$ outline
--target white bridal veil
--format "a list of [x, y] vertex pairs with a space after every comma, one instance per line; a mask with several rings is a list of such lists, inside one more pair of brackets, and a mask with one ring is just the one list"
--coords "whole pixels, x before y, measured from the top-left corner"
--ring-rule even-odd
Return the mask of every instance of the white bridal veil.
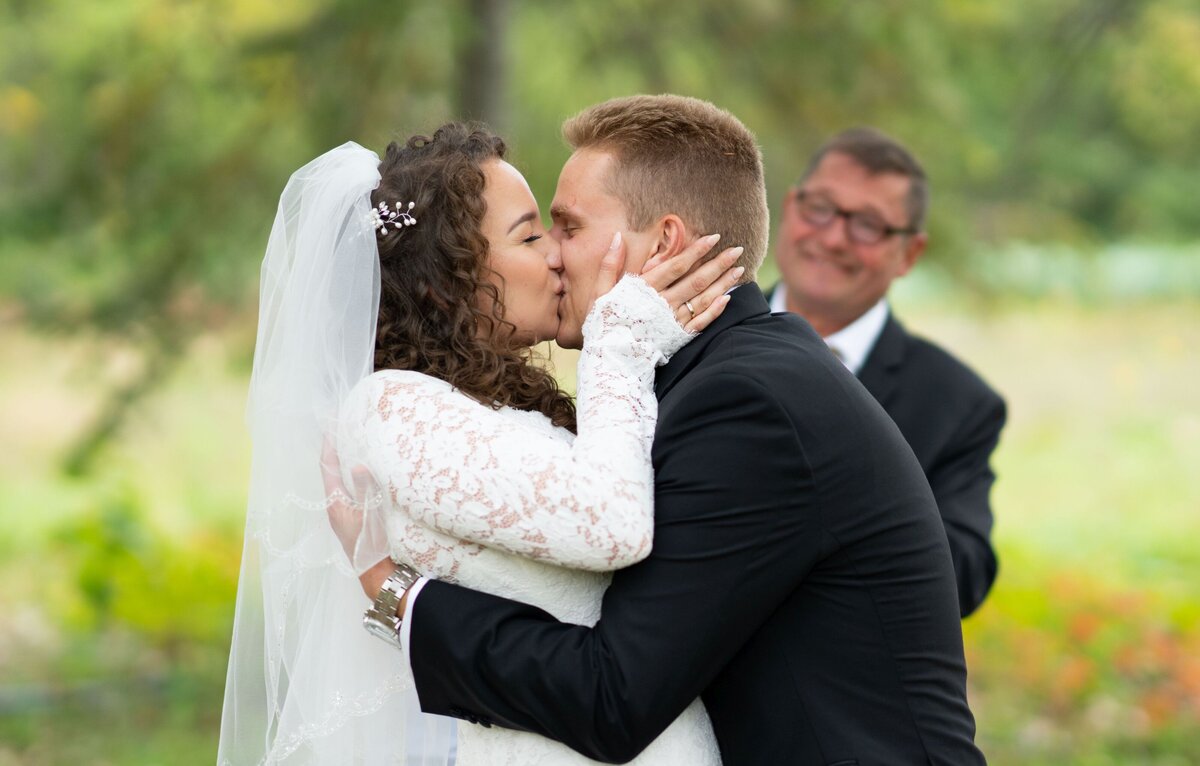
[[[420, 714], [401, 652], [368, 634], [362, 627], [362, 614], [369, 605], [355, 574], [388, 555], [378, 523], [368, 523], [351, 563], [329, 524], [321, 464], [324, 435], [335, 432], [339, 408], [358, 381], [371, 374], [380, 285], [377, 243], [370, 217], [370, 194], [380, 181], [377, 155], [351, 142], [321, 156], [294, 173], [282, 194], [262, 267], [259, 323], [247, 417], [254, 445], [244, 547], [218, 757], [218, 765], [298, 764], [412, 764], [442, 766], [449, 760], [454, 731], [451, 720]], [[344, 469], [355, 462], [345, 445], [338, 445]]]

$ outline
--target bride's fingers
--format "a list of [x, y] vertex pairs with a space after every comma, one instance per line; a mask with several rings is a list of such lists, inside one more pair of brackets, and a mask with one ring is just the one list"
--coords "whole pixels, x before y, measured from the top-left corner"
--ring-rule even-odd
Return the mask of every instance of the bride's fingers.
[[[723, 307], [714, 314], [710, 314], [708, 310], [715, 304], [719, 303], [728, 291], [737, 284], [745, 272], [745, 268], [740, 265], [725, 271], [720, 277], [701, 293], [687, 300], [676, 310], [675, 315], [680, 324], [689, 331], [697, 332], [710, 324], [712, 320], [719, 316]], [[699, 327], [694, 327], [696, 320], [703, 316], [707, 319], [701, 322]]]
[[614, 235], [608, 250], [601, 260], [596, 282], [596, 289], [595, 298], [604, 295], [612, 289], [624, 273], [624, 267], [626, 252], [621, 234], [618, 230]]
[[727, 295], [721, 295], [709, 304], [707, 308], [699, 313], [690, 321], [684, 327], [685, 330], [692, 333], [699, 333], [705, 329], [722, 314], [730, 301], [731, 296]]
[[[672, 308], [678, 307], [704, 293], [724, 276], [728, 270], [734, 266], [744, 250], [742, 247], [734, 247], [724, 251], [716, 257], [695, 267], [665, 288], [659, 288], [660, 294]], [[725, 290], [720, 290], [718, 295]]]
[[652, 288], [660, 292], [692, 270], [693, 266], [712, 250], [721, 237], [718, 233], [699, 238], [674, 256], [667, 258], [659, 256], [650, 259], [643, 268], [640, 276]]

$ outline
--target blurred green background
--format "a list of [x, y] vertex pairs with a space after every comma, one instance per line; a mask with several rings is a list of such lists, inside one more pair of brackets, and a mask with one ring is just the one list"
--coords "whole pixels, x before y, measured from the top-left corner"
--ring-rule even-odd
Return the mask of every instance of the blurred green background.
[[[1199, 764], [1200, 749], [1200, 334], [1200, 7], [1192, 0], [692, 1], [411, 0], [407, 2], [219, 0], [6, 0], [0, 7], [0, 581], [0, 764], [197, 764], [214, 762], [250, 456], [242, 415], [254, 335], [257, 272], [279, 192], [292, 169], [347, 139], [375, 148], [457, 116], [484, 118], [502, 130], [543, 205], [566, 155], [557, 127], [578, 108], [615, 95], [670, 91], [707, 98], [740, 115], [762, 141], [773, 206], [824, 136], [854, 124], [874, 124], [911, 145], [933, 178], [932, 250], [892, 301], [909, 326], [958, 352], [1007, 397], [1012, 415], [994, 463], [1000, 579], [984, 608], [964, 623], [980, 742], [994, 764]], [[569, 385], [574, 357], [547, 348]]]

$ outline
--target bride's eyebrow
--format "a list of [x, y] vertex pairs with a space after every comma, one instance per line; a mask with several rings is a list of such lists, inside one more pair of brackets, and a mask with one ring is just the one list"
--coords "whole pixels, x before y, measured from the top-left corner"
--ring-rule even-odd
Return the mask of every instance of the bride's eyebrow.
[[524, 223], [532, 221], [537, 217], [537, 213], [534, 210], [526, 213], [516, 220], [510, 227], [506, 233], [510, 233], [519, 226]]

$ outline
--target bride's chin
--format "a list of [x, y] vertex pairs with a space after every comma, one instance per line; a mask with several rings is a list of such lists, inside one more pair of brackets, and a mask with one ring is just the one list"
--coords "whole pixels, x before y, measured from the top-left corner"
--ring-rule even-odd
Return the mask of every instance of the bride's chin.
[[553, 341], [556, 339], [560, 322], [556, 320], [552, 325], [548, 326], [544, 332], [540, 333], [534, 345], [545, 342]]
[[557, 317], [553, 322], [534, 329], [528, 329], [520, 328], [510, 336], [511, 345], [532, 347], [544, 342], [556, 340], [559, 324]]
[[539, 334], [538, 343], [556, 340], [561, 322], [560, 312], [559, 308], [560, 304], [557, 298], [554, 303], [553, 314], [547, 314], [546, 321]]

